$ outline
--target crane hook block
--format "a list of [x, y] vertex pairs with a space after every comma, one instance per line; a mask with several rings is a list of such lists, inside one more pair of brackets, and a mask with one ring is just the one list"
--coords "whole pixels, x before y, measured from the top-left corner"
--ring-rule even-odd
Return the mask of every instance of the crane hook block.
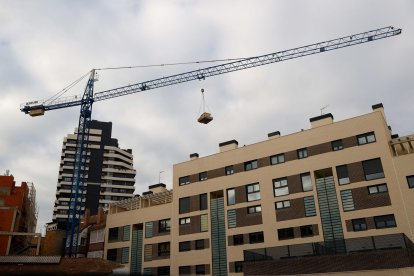
[[198, 117], [198, 122], [200, 123], [207, 124], [213, 120], [213, 118], [210, 113], [206, 112], [204, 112], [204, 114], [203, 112], [199, 118]]

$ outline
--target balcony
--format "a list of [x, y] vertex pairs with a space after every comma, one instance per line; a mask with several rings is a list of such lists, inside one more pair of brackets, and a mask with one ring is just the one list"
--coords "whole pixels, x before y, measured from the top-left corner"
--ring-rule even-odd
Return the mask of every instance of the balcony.
[[410, 135], [408, 136], [400, 137], [392, 139], [389, 143], [390, 143], [390, 145], [393, 156], [399, 156], [414, 153], [414, 135]]

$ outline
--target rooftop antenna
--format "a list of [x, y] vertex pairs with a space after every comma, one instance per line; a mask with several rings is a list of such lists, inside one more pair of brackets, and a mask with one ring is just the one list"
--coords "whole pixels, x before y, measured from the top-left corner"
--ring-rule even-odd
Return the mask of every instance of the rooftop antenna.
[[164, 171], [160, 171], [159, 174], [159, 183], [161, 183], [161, 173], [165, 172]]
[[325, 106], [321, 108], [320, 107], [321, 115], [324, 115], [324, 110], [330, 106], [328, 105]]

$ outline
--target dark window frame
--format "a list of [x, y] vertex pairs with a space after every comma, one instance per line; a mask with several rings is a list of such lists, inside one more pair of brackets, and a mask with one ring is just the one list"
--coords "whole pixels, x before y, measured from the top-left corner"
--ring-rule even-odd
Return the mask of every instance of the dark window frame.
[[243, 245], [244, 243], [244, 235], [242, 234], [235, 234], [237, 235], [233, 235], [233, 245], [235, 246], [239, 245]]
[[158, 231], [159, 233], [170, 232], [171, 228], [171, 220], [169, 219], [163, 219], [158, 221]]
[[[373, 132], [370, 132], [362, 134], [356, 136], [358, 145], [364, 145], [376, 142], [376, 139], [375, 132], [371, 131]], [[373, 138], [375, 140], [372, 140], [372, 136]]]
[[263, 243], [264, 241], [264, 235], [263, 231], [258, 231], [260, 232], [255, 232], [249, 233], [249, 243], [252, 244], [259, 243]]
[[190, 176], [182, 176], [184, 177], [179, 177], [179, 186], [181, 186], [186, 185], [191, 183], [190, 180]]
[[158, 256], [170, 256], [171, 248], [170, 249], [171, 243], [169, 242], [160, 242], [162, 243], [158, 243]]
[[[387, 184], [383, 183], [383, 184], [372, 185], [367, 187], [368, 190], [368, 194], [371, 195], [381, 193], [387, 193], [388, 191], [388, 189]], [[385, 190], [384, 188], [385, 186]]]
[[228, 166], [226, 166], [225, 169], [225, 175], [230, 175], [234, 174], [234, 166], [232, 165]]
[[[362, 165], [364, 173], [365, 179], [366, 181], [383, 178], [385, 177], [385, 175], [382, 164], [381, 158], [373, 158], [375, 159], [366, 160], [362, 161]], [[379, 166], [375, 168], [375, 170], [372, 168], [376, 166]], [[373, 163], [376, 162], [380, 162], [376, 164]], [[381, 171], [378, 170], [380, 167]]]
[[[246, 198], [248, 202], [256, 201], [261, 199], [260, 189], [260, 185], [258, 181], [257, 183], [254, 183], [246, 185]], [[258, 198], [249, 199], [249, 196], [254, 194], [258, 194]], [[251, 186], [252, 188], [253, 186], [253, 190], [251, 191], [249, 191]], [[256, 187], [258, 187], [258, 190], [256, 190]]]
[[191, 249], [191, 241], [182, 241], [184, 242], [179, 242], [179, 252], [181, 252], [190, 251]]
[[208, 175], [207, 171], [205, 171], [200, 173], [199, 174], [199, 181], [204, 181], [208, 180]]
[[[289, 208], [291, 207], [291, 203], [290, 200], [283, 200], [285, 201], [281, 201], [275, 202], [275, 209], [277, 210]], [[282, 206], [278, 207], [278, 202], [280, 206], [281, 205]]]
[[307, 237], [311, 237], [315, 235], [314, 230], [314, 226], [312, 225], [304, 225], [300, 226], [301, 237], [303, 238]]
[[338, 182], [339, 185], [344, 185], [352, 183], [350, 181], [348, 167], [345, 163], [345, 165], [336, 166], [336, 170]]
[[294, 228], [292, 227], [287, 227], [289, 228], [285, 228], [277, 229], [278, 236], [278, 240], [283, 240], [294, 239]]
[[234, 269], [235, 273], [243, 273], [243, 263], [245, 262], [241, 261], [238, 261], [234, 262]]
[[247, 171], [253, 170], [258, 168], [258, 160], [256, 159], [257, 160], [252, 160], [244, 163], [244, 170]]
[[297, 158], [299, 159], [303, 159], [309, 157], [307, 148], [300, 148], [302, 149], [298, 149], [297, 152]]
[[248, 206], [247, 209], [247, 213], [250, 214], [254, 214], [261, 213], [262, 211], [261, 205], [256, 205], [254, 206]]
[[109, 228], [108, 233], [108, 242], [117, 241], [119, 240], [119, 227], [112, 227], [114, 228]]
[[199, 265], [197, 265], [195, 266], [196, 270], [196, 275], [205, 275], [206, 273], [206, 266], [203, 264]]
[[407, 184], [410, 189], [414, 188], [414, 175], [408, 175], [410, 176], [406, 176], [407, 182]]
[[377, 229], [392, 228], [397, 227], [395, 216], [392, 214], [388, 214], [390, 215], [376, 216], [375, 215], [374, 220], [376, 228]]
[[[227, 204], [228, 206], [236, 204], [235, 192], [235, 188], [230, 188], [226, 190], [227, 202]], [[230, 203], [229, 197], [230, 199], [229, 195], [229, 191], [232, 191], [233, 193], [232, 201]]]
[[208, 198], [207, 193], [204, 193], [199, 195], [199, 209], [202, 210], [207, 210], [208, 208]]
[[179, 266], [179, 275], [189, 275], [193, 274], [191, 272], [191, 266]]
[[[289, 190], [288, 181], [287, 177], [283, 177], [281, 178], [273, 179], [272, 181], [273, 185], [274, 195], [275, 197], [284, 196], [289, 194]], [[277, 190], [285, 190], [287, 187], [287, 193], [277, 195]], [[277, 182], [279, 186], [276, 187]]]
[[280, 164], [285, 162], [285, 154], [283, 153], [279, 153], [281, 154], [275, 154], [277, 155], [270, 156], [270, 164], [273, 165]]
[[190, 207], [191, 201], [190, 197], [181, 197], [183, 198], [179, 198], [179, 214], [189, 213], [190, 211]]
[[198, 239], [200, 240], [195, 240], [195, 248], [196, 250], [200, 250], [205, 249], [205, 240], [203, 239]]
[[331, 142], [332, 151], [336, 151], [343, 150], [344, 148], [343, 144], [343, 140], [341, 139], [337, 139], [339, 140], [335, 140]]
[[189, 217], [185, 217], [183, 218], [179, 218], [179, 225], [186, 225], [191, 223], [191, 218]]
[[[305, 172], [307, 173], [301, 173], [300, 176], [301, 182], [302, 192], [306, 192], [314, 190], [313, 189], [312, 177], [310, 172]], [[304, 182], [303, 177], [307, 177], [308, 175], [310, 182], [310, 189], [305, 190], [304, 186]]]
[[364, 218], [360, 218], [358, 219], [352, 219], [351, 224], [352, 222], [352, 227], [354, 232], [364, 231], [368, 230], [367, 225], [366, 219]]

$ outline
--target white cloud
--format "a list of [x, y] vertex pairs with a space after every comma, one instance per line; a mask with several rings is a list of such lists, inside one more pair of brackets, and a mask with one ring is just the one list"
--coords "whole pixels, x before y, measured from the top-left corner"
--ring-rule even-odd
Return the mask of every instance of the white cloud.
[[[144, 192], [148, 185], [158, 182], [158, 171], [165, 171], [161, 179], [171, 187], [172, 179], [172, 165], [189, 159], [189, 153], [197, 152], [202, 156], [216, 153], [220, 142], [232, 139], [238, 140], [240, 145], [249, 144], [266, 139], [267, 133], [278, 130], [285, 134], [309, 127], [309, 118], [320, 114], [320, 108], [329, 104], [328, 110], [338, 120], [369, 112], [372, 104], [383, 102], [389, 121], [396, 133], [407, 134], [412, 133], [413, 91], [414, 21], [411, 13], [414, 3], [407, 1], [244, 1], [3, 1], [0, 16], [0, 83], [2, 99], [0, 103], [0, 122], [2, 129], [0, 143], [0, 171], [10, 169], [18, 181], [33, 181], [36, 186], [40, 209], [39, 229], [51, 219], [62, 139], [77, 126], [78, 108], [50, 111], [42, 118], [30, 118], [19, 111], [19, 103], [49, 97], [92, 68], [134, 65], [156, 64], [258, 55], [291, 48], [389, 25], [403, 28], [403, 35], [373, 43], [220, 76], [203, 81], [176, 85], [94, 104], [94, 119], [113, 122], [113, 137], [118, 138], [121, 147], [133, 149], [135, 166], [137, 170], [137, 192]], [[100, 91], [204, 67], [210, 64], [199, 64], [190, 66], [166, 67], [113, 71], [100, 71], [100, 81], [96, 83], [96, 91]], [[206, 100], [215, 118], [209, 125], [197, 124], [202, 87], [206, 90]], [[83, 83], [70, 92], [77, 95], [83, 91]]]

